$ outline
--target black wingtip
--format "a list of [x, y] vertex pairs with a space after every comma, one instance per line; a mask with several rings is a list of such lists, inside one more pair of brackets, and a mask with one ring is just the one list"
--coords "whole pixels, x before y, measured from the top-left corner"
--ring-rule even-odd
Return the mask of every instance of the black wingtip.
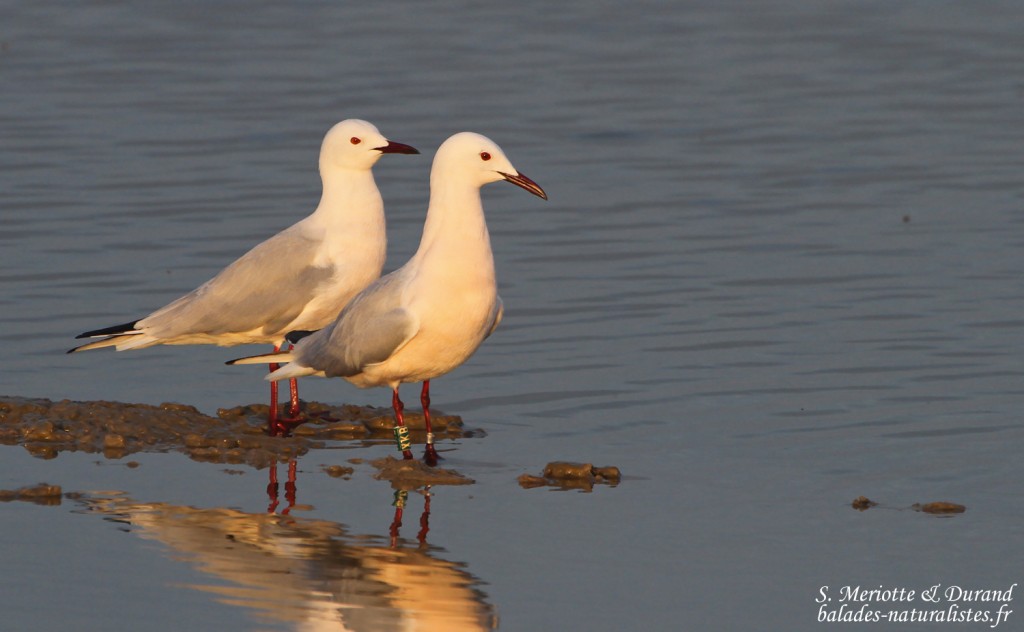
[[76, 339], [79, 339], [95, 337], [112, 335], [124, 333], [134, 330], [138, 320], [127, 323], [85, 332], [76, 336]]
[[289, 343], [294, 344], [306, 337], [316, 332], [318, 330], [293, 330], [295, 331], [288, 332], [285, 336], [285, 338]]

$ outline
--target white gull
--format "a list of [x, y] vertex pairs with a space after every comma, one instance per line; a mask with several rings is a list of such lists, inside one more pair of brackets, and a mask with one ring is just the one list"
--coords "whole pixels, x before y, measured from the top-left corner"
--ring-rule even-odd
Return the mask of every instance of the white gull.
[[[270, 343], [279, 349], [287, 332], [298, 329], [318, 329], [330, 323], [354, 296], [379, 277], [386, 257], [386, 235], [383, 202], [371, 170], [383, 153], [419, 154], [412, 146], [389, 141], [369, 122], [351, 118], [334, 125], [324, 137], [318, 163], [324, 191], [316, 212], [251, 249], [203, 285], [144, 318], [120, 325], [85, 332], [76, 338], [100, 338], [73, 349], [69, 353], [112, 346], [118, 351], [143, 348], [156, 345], [213, 344], [224, 346], [252, 343]], [[277, 383], [271, 385], [270, 434], [286, 433], [299, 411], [297, 383], [291, 380], [291, 419], [277, 419]]]
[[412, 459], [398, 388], [402, 382], [423, 382], [421, 394], [427, 433], [427, 463], [434, 464], [437, 458], [429, 416], [429, 381], [460, 366], [499, 325], [504, 307], [497, 293], [494, 262], [480, 195], [481, 186], [504, 179], [544, 199], [548, 198], [542, 188], [514, 168], [497, 144], [481, 135], [464, 131], [447, 139], [436, 152], [430, 178], [430, 199], [419, 250], [404, 266], [374, 282], [354, 298], [331, 325], [301, 338], [291, 351], [237, 359], [227, 364], [290, 363], [273, 371], [265, 378], [272, 381], [310, 375], [341, 377], [359, 387], [390, 386], [396, 421], [396, 439], [406, 459]]

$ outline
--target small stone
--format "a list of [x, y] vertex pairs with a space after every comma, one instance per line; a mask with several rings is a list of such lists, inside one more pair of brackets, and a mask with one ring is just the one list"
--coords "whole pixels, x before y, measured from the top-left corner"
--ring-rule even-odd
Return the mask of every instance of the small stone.
[[121, 434], [111, 433], [104, 436], [103, 444], [104, 450], [118, 450], [126, 448], [126, 440]]
[[942, 501], [923, 504], [916, 504], [912, 507], [916, 510], [927, 513], [936, 514], [945, 514], [964, 513], [967, 508], [963, 505]]
[[593, 466], [589, 463], [551, 462], [544, 468], [543, 475], [546, 478], [559, 480], [568, 479], [593, 479]]
[[855, 509], [859, 511], [864, 511], [868, 509], [877, 505], [877, 503], [871, 500], [864, 496], [860, 496], [852, 501], [851, 506]]
[[354, 472], [354, 468], [337, 465], [332, 465], [324, 468], [324, 470], [329, 476], [336, 478], [351, 476]]

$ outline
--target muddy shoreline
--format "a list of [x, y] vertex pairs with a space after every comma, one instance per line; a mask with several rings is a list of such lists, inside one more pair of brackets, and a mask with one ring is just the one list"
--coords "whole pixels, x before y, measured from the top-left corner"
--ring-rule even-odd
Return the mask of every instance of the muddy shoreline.
[[[260, 470], [278, 462], [287, 462], [333, 441], [364, 441], [370, 444], [393, 441], [394, 420], [390, 409], [350, 405], [333, 406], [316, 402], [303, 403], [303, 412], [311, 421], [295, 428], [291, 437], [270, 437], [265, 431], [268, 406], [256, 404], [218, 410], [217, 417], [211, 417], [188, 405], [167, 402], [158, 406], [108, 401], [53, 401], [48, 399], [0, 396], [0, 444], [21, 446], [38, 458], [56, 458], [61, 452], [76, 451], [102, 454], [107, 459], [119, 459], [138, 452], [180, 452], [197, 461], [248, 465]], [[432, 410], [431, 415], [436, 441], [483, 436], [483, 431], [465, 429], [461, 418]], [[423, 415], [409, 410], [405, 416], [414, 443], [425, 442]]]

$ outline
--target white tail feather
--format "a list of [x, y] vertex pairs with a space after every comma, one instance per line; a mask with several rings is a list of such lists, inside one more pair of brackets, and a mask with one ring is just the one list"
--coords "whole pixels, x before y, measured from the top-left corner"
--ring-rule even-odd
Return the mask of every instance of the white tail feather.
[[122, 343], [127, 336], [123, 335], [116, 335], [107, 337], [84, 344], [69, 350], [68, 353], [72, 353], [118, 345]]

